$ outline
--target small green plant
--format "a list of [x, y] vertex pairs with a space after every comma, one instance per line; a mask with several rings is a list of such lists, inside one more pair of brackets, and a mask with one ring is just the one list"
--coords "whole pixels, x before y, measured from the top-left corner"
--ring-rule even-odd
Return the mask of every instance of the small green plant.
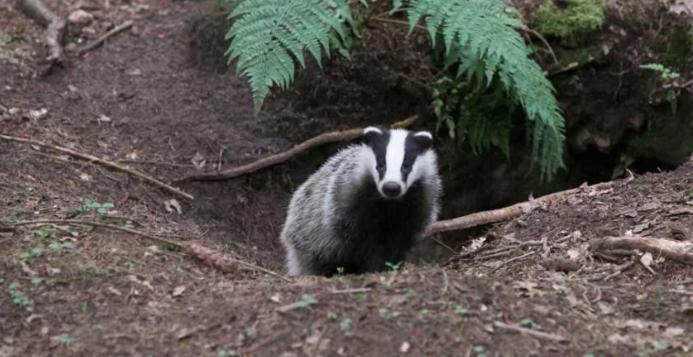
[[75, 338], [68, 335], [60, 335], [55, 338], [55, 340], [59, 342], [60, 344], [64, 346], [68, 346], [75, 343], [76, 341], [76, 339]]
[[232, 349], [220, 348], [221, 349], [217, 350], [217, 357], [234, 357], [238, 356], [238, 353], [236, 351]]
[[345, 268], [340, 266], [336, 268], [337, 274], [339, 276], [344, 276], [345, 270]]
[[352, 323], [352, 319], [350, 318], [344, 318], [340, 321], [339, 325], [341, 330], [345, 335], [346, 336], [351, 336], [354, 334], [353, 333], [351, 329]]
[[650, 104], [657, 104], [663, 100], [669, 103], [673, 113], [676, 113], [677, 107], [677, 100], [681, 90], [676, 86], [676, 82], [680, 75], [679, 73], [659, 63], [652, 63], [650, 64], [641, 65], [640, 68], [652, 71], [658, 74], [658, 80], [650, 91], [649, 96], [648, 95]]
[[380, 317], [385, 318], [389, 318], [393, 316], [393, 314], [391, 310], [387, 308], [380, 308], [378, 311]]
[[458, 315], [469, 315], [470, 313], [470, 311], [466, 308], [461, 305], [457, 304], [459, 305], [455, 305], [454, 309], [454, 313]]
[[484, 346], [480, 345], [478, 345], [474, 347], [473, 350], [477, 357], [486, 357], [486, 352]]
[[580, 37], [601, 27], [604, 21], [604, 11], [600, 0], [548, 0], [541, 5], [536, 12], [535, 17], [535, 24], [538, 31], [544, 34], [569, 39], [575, 41]]
[[94, 200], [90, 199], [85, 199], [79, 209], [79, 213], [88, 213], [93, 212], [97, 214], [101, 217], [107, 216], [110, 210], [114, 208], [114, 204], [110, 202], [100, 203]]
[[41, 239], [48, 239], [46, 238], [50, 237], [50, 232], [44, 229], [39, 229], [41, 230], [34, 231], [34, 236], [35, 236]]
[[402, 262], [400, 262], [395, 264], [388, 262], [385, 263], [385, 264], [390, 272], [393, 273], [399, 272], [401, 268], [402, 264]]
[[20, 307], [26, 308], [30, 310], [33, 304], [32, 300], [31, 300], [20, 290], [22, 286], [17, 282], [12, 282], [8, 287], [8, 292], [12, 300], [13, 304], [14, 304]]
[[532, 320], [528, 318], [522, 319], [519, 323], [520, 326], [525, 327], [532, 329], [539, 329], [540, 326], [537, 324]]
[[679, 73], [672, 70], [672, 69], [668, 68], [661, 64], [657, 63], [650, 64], [645, 64], [640, 66], [641, 69], [646, 69], [651, 70], [658, 73], [663, 81], [670, 82], [680, 77]]

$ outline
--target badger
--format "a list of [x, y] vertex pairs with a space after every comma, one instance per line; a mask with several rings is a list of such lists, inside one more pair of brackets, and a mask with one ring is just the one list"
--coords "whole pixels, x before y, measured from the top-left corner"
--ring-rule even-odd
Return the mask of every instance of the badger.
[[420, 239], [428, 225], [436, 221], [439, 213], [439, 198], [442, 186], [437, 167], [437, 157], [432, 147], [433, 136], [427, 131], [414, 132], [401, 129], [387, 129], [376, 127], [368, 127], [363, 130], [363, 143], [343, 149], [330, 158], [296, 190], [290, 201], [287, 216], [281, 232], [280, 239], [286, 251], [286, 263], [289, 276], [308, 275], [332, 276], [337, 273], [356, 274], [382, 271], [388, 268], [388, 264], [399, 264], [416, 241]]

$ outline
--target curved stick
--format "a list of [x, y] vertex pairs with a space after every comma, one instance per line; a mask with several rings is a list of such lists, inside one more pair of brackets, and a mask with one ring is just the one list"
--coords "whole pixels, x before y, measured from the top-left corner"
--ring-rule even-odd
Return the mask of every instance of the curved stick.
[[[264, 168], [285, 162], [291, 158], [314, 147], [332, 143], [353, 140], [359, 138], [362, 134], [363, 128], [361, 128], [329, 132], [314, 137], [294, 146], [286, 151], [263, 158], [245, 165], [232, 168], [219, 173], [213, 173], [199, 174], [187, 176], [175, 182], [198, 181], [218, 181], [231, 179], [240, 176], [258, 171]], [[405, 128], [411, 126], [416, 120], [418, 116], [412, 116], [391, 125], [392, 128]]]
[[531, 210], [539, 204], [545, 204], [563, 197], [588, 189], [596, 190], [600, 188], [606, 188], [614, 184], [611, 182], [606, 182], [585, 187], [581, 187], [567, 190], [546, 195], [536, 199], [515, 204], [508, 207], [493, 210], [478, 212], [452, 219], [439, 221], [430, 225], [426, 231], [425, 236], [431, 236], [440, 233], [451, 231], [462, 230], [487, 224], [499, 222], [512, 219], [521, 216], [523, 213]]
[[39, 141], [0, 134], [0, 139], [11, 141], [36, 145], [52, 149], [66, 154], [102, 165], [117, 170], [128, 173], [150, 183], [160, 187], [170, 192], [189, 199], [194, 199], [194, 196], [182, 191], [163, 182], [134, 169], [88, 154], [81, 153], [65, 147], [50, 144]]

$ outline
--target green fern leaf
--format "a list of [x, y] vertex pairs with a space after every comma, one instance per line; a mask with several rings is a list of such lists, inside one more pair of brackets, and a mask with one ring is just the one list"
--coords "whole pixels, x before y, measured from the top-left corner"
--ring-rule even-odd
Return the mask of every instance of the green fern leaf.
[[305, 54], [306, 50], [320, 65], [323, 54], [330, 55], [330, 47], [343, 50], [343, 45], [348, 39], [346, 24], [353, 25], [354, 20], [346, 0], [246, 0], [237, 5], [229, 15], [234, 21], [226, 36], [230, 43], [226, 54], [230, 62], [236, 59], [236, 69], [238, 73], [248, 77], [256, 110], [260, 109], [270, 89], [275, 85], [285, 89], [292, 83], [295, 75], [296, 64], [305, 67]]
[[[532, 153], [541, 160], [542, 177], [550, 178], [563, 166], [564, 120], [561, 114], [552, 84], [545, 76], [541, 68], [529, 56], [531, 52], [515, 29], [523, 27], [522, 23], [505, 4], [503, 0], [409, 0], [409, 23], [412, 30], [422, 19], [434, 45], [440, 35], [447, 56], [456, 55], [458, 64], [458, 75], [465, 73], [488, 84], [497, 76], [502, 86], [524, 109], [533, 133], [532, 138]], [[475, 61], [482, 61], [483, 65], [478, 65]]]

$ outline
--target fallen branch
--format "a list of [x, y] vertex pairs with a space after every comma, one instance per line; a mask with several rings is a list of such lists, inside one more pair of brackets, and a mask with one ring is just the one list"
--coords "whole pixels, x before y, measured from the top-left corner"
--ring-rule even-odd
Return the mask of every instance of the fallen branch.
[[11, 141], [36, 145], [48, 148], [79, 158], [121, 171], [130, 174], [170, 192], [189, 199], [194, 199], [194, 196], [184, 192], [161, 181], [134, 169], [88, 154], [81, 153], [65, 147], [50, 144], [39, 141], [17, 137], [4, 135], [0, 134], [0, 139]]
[[568, 341], [565, 337], [555, 334], [547, 333], [526, 328], [513, 324], [507, 324], [499, 321], [495, 321], [494, 326], [504, 329], [517, 332], [537, 338], [547, 340], [558, 342], [564, 342]]
[[[287, 161], [293, 157], [314, 147], [326, 144], [353, 140], [359, 138], [362, 134], [363, 128], [361, 128], [329, 132], [314, 137], [294, 146], [286, 151], [263, 158], [248, 164], [226, 170], [220, 173], [213, 173], [190, 175], [179, 180], [176, 182], [197, 181], [215, 181], [226, 180], [258, 171], [264, 168], [282, 163]], [[416, 121], [417, 117], [416, 115], [390, 125], [393, 128], [405, 128], [410, 126]]]
[[614, 182], [607, 182], [589, 186], [576, 188], [550, 194], [528, 201], [515, 204], [504, 208], [487, 211], [479, 212], [452, 219], [439, 221], [430, 225], [424, 235], [429, 236], [450, 231], [462, 230], [483, 225], [509, 220], [521, 216], [524, 212], [528, 212], [540, 205], [547, 204], [562, 198], [588, 189], [595, 190], [606, 188], [612, 186]]
[[115, 35], [133, 26], [133, 22], [134, 21], [130, 20], [125, 22], [120, 25], [113, 28], [92, 42], [82, 47], [82, 48], [78, 49], [77, 54], [81, 55], [94, 49], [98, 47], [103, 44], [106, 40]]
[[47, 59], [51, 64], [60, 63], [64, 62], [64, 52], [61, 44], [66, 27], [66, 23], [65, 19], [59, 16], [49, 8], [40, 0], [17, 0], [16, 4], [19, 10], [42, 26], [46, 28], [44, 36], [44, 40], [49, 52]]
[[123, 232], [138, 236], [179, 249], [217, 269], [226, 272], [234, 272], [238, 265], [273, 276], [285, 281], [290, 282], [291, 280], [273, 271], [237, 258], [226, 256], [221, 253], [195, 243], [177, 241], [153, 235], [124, 227], [91, 221], [69, 220], [44, 220], [22, 221], [11, 223], [10, 226], [15, 229], [20, 226], [35, 225], [58, 224], [79, 225], [83, 225], [114, 230]]
[[666, 258], [683, 263], [693, 265], [693, 242], [679, 241], [675, 241], [666, 239], [650, 237], [634, 236], [628, 236], [624, 237], [608, 237], [591, 242], [591, 248], [595, 251], [622, 250], [636, 250], [644, 252], [649, 252], [655, 255], [660, 255]]

